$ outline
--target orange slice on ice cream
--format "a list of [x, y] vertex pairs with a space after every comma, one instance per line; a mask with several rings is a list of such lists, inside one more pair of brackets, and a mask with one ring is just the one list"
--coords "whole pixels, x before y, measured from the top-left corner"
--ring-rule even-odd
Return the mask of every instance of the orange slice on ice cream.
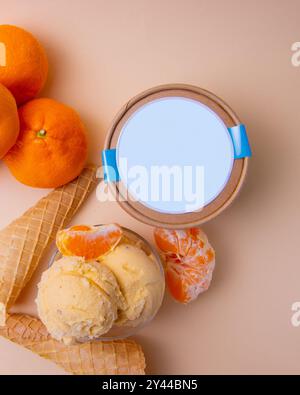
[[109, 252], [118, 244], [122, 237], [122, 230], [120, 226], [116, 224], [107, 224], [109, 225], [95, 226], [88, 226], [84, 225], [74, 226], [68, 229], [62, 230], [58, 232], [56, 240], [57, 246], [60, 252], [65, 256], [78, 256], [83, 257], [87, 260], [92, 260], [97, 259]]
[[192, 228], [184, 230], [173, 230], [158, 228], [154, 230], [154, 236], [156, 244], [160, 251], [165, 263], [165, 268], [166, 282], [170, 292], [174, 299], [181, 303], [187, 303], [196, 299], [199, 294], [207, 290], [210, 285], [215, 264], [215, 254], [204, 232], [199, 228]]

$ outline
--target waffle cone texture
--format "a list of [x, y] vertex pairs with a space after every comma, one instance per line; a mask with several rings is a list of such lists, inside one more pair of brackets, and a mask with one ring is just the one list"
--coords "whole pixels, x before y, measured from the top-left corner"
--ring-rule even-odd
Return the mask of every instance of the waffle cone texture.
[[52, 338], [45, 327], [39, 319], [21, 314], [11, 314], [7, 319], [6, 326], [0, 328], [0, 335], [28, 349], [42, 357], [52, 361], [68, 372], [77, 375], [106, 375], [121, 374], [140, 375], [145, 373], [145, 360], [144, 355], [140, 346], [132, 340], [121, 340], [106, 342], [97, 341], [67, 346], [53, 339]]
[[31, 278], [41, 259], [44, 253], [55, 238], [57, 232], [68, 224], [74, 215], [95, 187], [97, 179], [96, 174], [97, 170], [95, 166], [90, 166], [85, 168], [78, 178], [66, 185], [53, 191], [26, 212], [19, 218], [14, 221], [0, 232], [0, 327], [5, 325], [6, 321], [7, 311], [14, 303], [22, 290]]

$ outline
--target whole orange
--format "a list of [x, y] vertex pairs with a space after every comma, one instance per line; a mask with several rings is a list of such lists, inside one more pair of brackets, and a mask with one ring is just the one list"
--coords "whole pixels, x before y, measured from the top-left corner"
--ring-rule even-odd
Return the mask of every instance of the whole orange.
[[19, 121], [17, 107], [16, 103], [14, 98], [7, 88], [0, 84], [0, 160], [4, 156], [15, 143], [19, 134]]
[[29, 186], [40, 188], [55, 188], [64, 185], [77, 177], [81, 172], [85, 164], [87, 156], [87, 140], [84, 126], [76, 112], [71, 108], [52, 99], [41, 98], [33, 100], [27, 103], [19, 108], [20, 128], [19, 138], [17, 142], [4, 158], [5, 162], [16, 179]]
[[23, 103], [35, 97], [41, 90], [46, 82], [48, 71], [48, 63], [45, 51], [38, 41], [28, 32], [21, 28], [10, 25], [0, 25], [0, 82], [10, 90], [16, 99], [18, 105]]

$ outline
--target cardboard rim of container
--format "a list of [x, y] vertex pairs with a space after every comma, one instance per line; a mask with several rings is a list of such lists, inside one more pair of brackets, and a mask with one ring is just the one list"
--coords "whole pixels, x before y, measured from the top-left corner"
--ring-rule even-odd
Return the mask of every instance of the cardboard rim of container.
[[[182, 214], [171, 214], [163, 213], [153, 210], [129, 197], [125, 198], [121, 195], [120, 188], [121, 181], [109, 186], [119, 204], [129, 215], [142, 222], [149, 225], [175, 229], [197, 226], [202, 224], [214, 218], [222, 212], [234, 201], [242, 186], [246, 176], [248, 165], [248, 157], [239, 159], [235, 159], [230, 177], [225, 187], [216, 198], [201, 210]], [[111, 149], [117, 147], [117, 142], [123, 127], [130, 116], [139, 108], [145, 104], [153, 100], [165, 97], [183, 97], [196, 100], [207, 106], [217, 114], [223, 121], [228, 128], [238, 125], [241, 123], [238, 117], [232, 109], [221, 99], [211, 92], [193, 85], [181, 84], [168, 84], [154, 87], [143, 92], [137, 95], [130, 100], [123, 106], [114, 119], [106, 137], [104, 149]]]

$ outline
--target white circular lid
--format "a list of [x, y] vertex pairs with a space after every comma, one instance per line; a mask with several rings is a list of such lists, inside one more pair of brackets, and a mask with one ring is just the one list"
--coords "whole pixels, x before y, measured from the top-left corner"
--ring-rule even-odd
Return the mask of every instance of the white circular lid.
[[230, 177], [234, 162], [234, 151], [232, 141], [226, 125], [220, 117], [207, 106], [193, 99], [172, 96], [153, 100], [145, 104], [132, 114], [126, 122], [122, 129], [117, 142], [117, 164], [120, 177], [131, 198], [141, 203], [145, 206], [160, 213], [175, 214], [187, 213], [199, 210], [210, 203], [222, 192]]

